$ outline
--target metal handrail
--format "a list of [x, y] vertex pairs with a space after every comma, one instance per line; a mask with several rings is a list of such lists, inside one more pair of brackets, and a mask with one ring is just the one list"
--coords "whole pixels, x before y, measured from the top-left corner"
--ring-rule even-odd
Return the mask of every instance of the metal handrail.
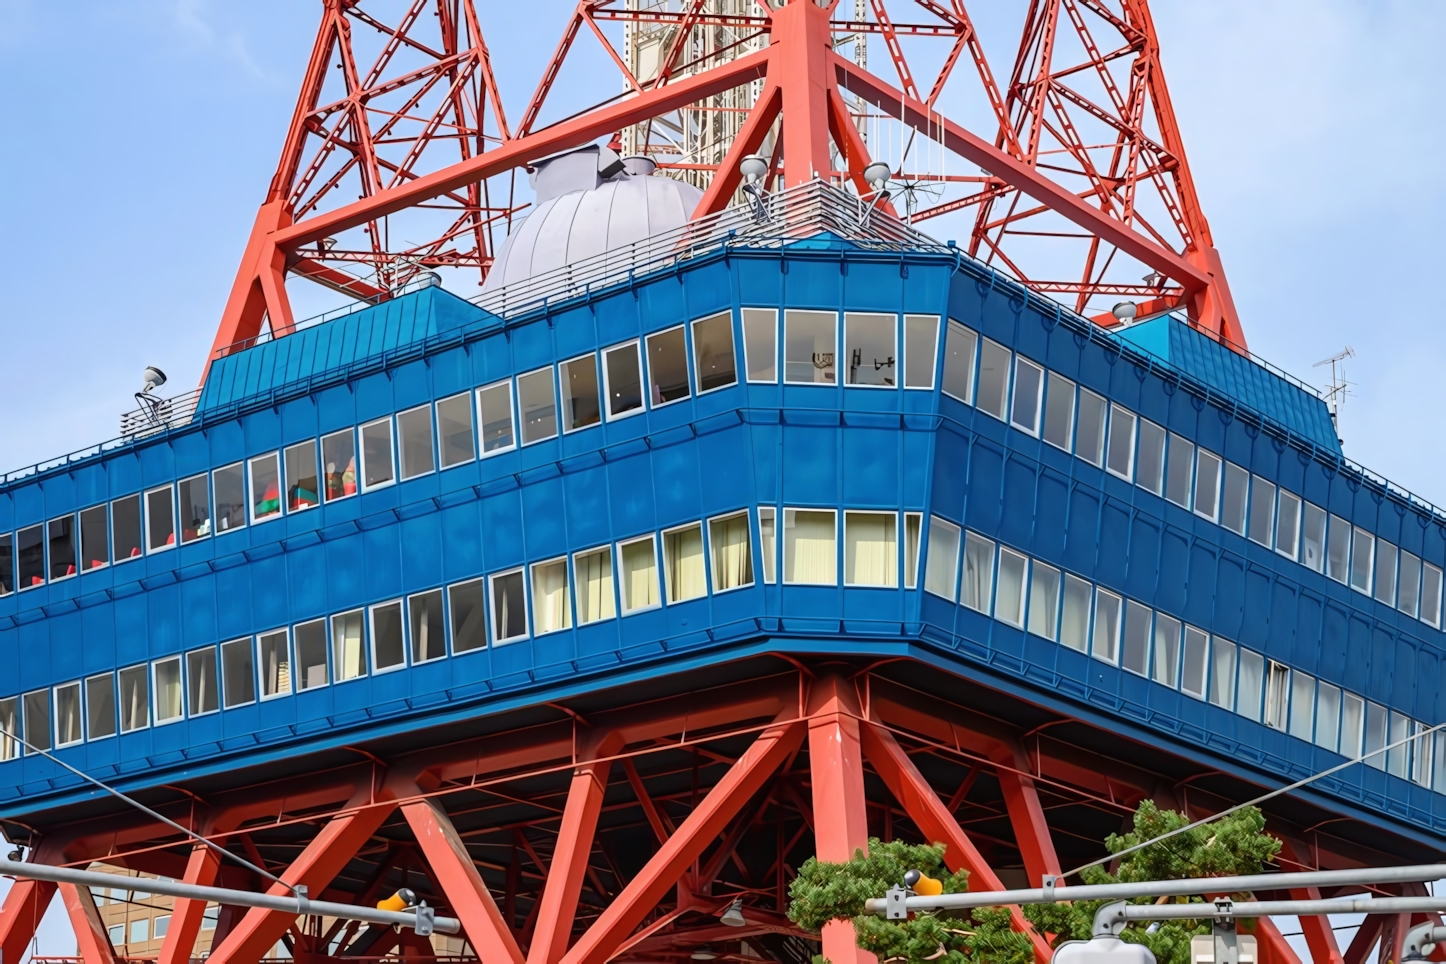
[[197, 409], [203, 390], [198, 388], [189, 392], [166, 399], [138, 396], [150, 399], [148, 403], [122, 415], [120, 423], [121, 438], [134, 439], [168, 429], [184, 426], [192, 420]]

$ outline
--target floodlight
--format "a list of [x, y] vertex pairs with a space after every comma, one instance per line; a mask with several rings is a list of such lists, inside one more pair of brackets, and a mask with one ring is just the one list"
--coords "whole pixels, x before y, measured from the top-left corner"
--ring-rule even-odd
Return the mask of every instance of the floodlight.
[[142, 393], [148, 393], [165, 384], [167, 380], [167, 376], [158, 367], [150, 366], [145, 369], [143, 376], [143, 384]]
[[767, 174], [769, 167], [768, 160], [757, 154], [746, 156], [739, 164], [739, 172], [749, 184], [755, 184]]
[[866, 167], [863, 173], [863, 180], [877, 191], [882, 191], [892, 173], [890, 166], [886, 162], [876, 161]]
[[1137, 305], [1133, 302], [1126, 301], [1117, 304], [1112, 308], [1111, 313], [1117, 320], [1123, 323], [1127, 323], [1133, 320], [1137, 316], [1138, 310]]
[[747, 922], [742, 913], [742, 899], [737, 897], [720, 916], [720, 922], [728, 926], [737, 927], [747, 926]]

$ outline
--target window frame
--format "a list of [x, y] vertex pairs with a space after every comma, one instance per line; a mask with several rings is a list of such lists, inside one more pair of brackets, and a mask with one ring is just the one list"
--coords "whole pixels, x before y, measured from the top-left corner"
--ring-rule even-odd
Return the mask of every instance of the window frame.
[[[635, 338], [601, 349], [599, 353], [602, 371], [603, 421], [608, 424], [640, 415], [648, 411], [648, 395], [643, 366], [640, 339]], [[639, 402], [637, 406], [618, 414], [612, 413], [611, 396], [611, 382], [609, 364], [609, 358], [615, 352], [621, 351], [630, 347], [633, 349], [633, 358], [636, 364], [639, 381]]]
[[[115, 671], [108, 671], [100, 673], [91, 674], [82, 678], [84, 694], [84, 729], [86, 742], [108, 739], [117, 736], [119, 732], [119, 715], [118, 696]], [[91, 724], [92, 703], [90, 692], [92, 682], [101, 679], [108, 681], [111, 693], [112, 727], [111, 732], [97, 736], [93, 734]]]
[[[442, 472], [478, 461], [478, 447], [477, 414], [471, 389], [434, 400], [433, 405], [433, 419], [436, 438], [437, 464], [437, 471]], [[443, 455], [445, 451], [442, 433], [442, 418], [439, 407], [445, 403], [458, 401], [465, 398], [471, 453], [469, 457], [443, 465]]]
[[[1165, 427], [1141, 416], [1137, 416], [1136, 427], [1136, 453], [1134, 469], [1135, 485], [1158, 497], [1163, 497], [1165, 485], [1165, 466], [1169, 432]], [[1148, 486], [1143, 478], [1142, 468], [1146, 465], [1144, 457], [1146, 426], [1151, 430], [1159, 433], [1159, 457], [1148, 465], [1155, 475], [1157, 482], [1155, 487]]]
[[[752, 512], [745, 507], [740, 509], [726, 512], [707, 517], [703, 521], [705, 529], [705, 552], [708, 562], [708, 576], [711, 595], [719, 595], [754, 587], [758, 583], [757, 562], [753, 539], [753, 523]], [[748, 542], [749, 572], [749, 582], [720, 589], [716, 569], [716, 557], [714, 553], [713, 524], [730, 521], [743, 516]]]
[[[322, 504], [327, 505], [358, 496], [361, 491], [360, 449], [358, 443], [358, 434], [356, 425], [322, 434], [319, 439], [320, 462], [318, 467], [320, 484], [322, 489]], [[342, 495], [330, 496], [327, 478], [327, 441], [343, 435], [350, 435], [352, 458], [356, 463], [356, 474], [353, 481], [354, 491], [346, 494], [343, 487]], [[345, 476], [345, 466], [340, 475]]]
[[[973, 407], [978, 411], [1009, 426], [1010, 422], [1015, 353], [1006, 345], [981, 335], [978, 353], [978, 364], [973, 391], [976, 400]], [[1003, 365], [1003, 379], [999, 392], [997, 413], [983, 404], [982, 388], [985, 354], [991, 347], [1003, 353], [1005, 361]]]
[[[219, 644], [214, 643], [190, 649], [184, 653], [185, 659], [183, 664], [184, 676], [183, 680], [185, 708], [185, 716], [189, 719], [206, 717], [220, 712], [222, 708]], [[215, 677], [212, 682], [217, 691], [215, 695], [215, 708], [206, 710], [195, 711], [191, 697], [193, 674], [191, 664], [191, 656], [211, 650], [214, 659]]]
[[[556, 366], [557, 372], [557, 409], [559, 426], [562, 436], [569, 435], [602, 425], [607, 421], [605, 399], [603, 392], [605, 373], [599, 376], [600, 351], [594, 350], [559, 361]], [[594, 381], [594, 399], [599, 406], [596, 421], [571, 426], [573, 418], [570, 402], [571, 396], [567, 395], [565, 388], [568, 381], [567, 374], [574, 365], [584, 366], [591, 361]]]
[[[1010, 377], [1009, 406], [1009, 425], [1034, 438], [1039, 438], [1043, 430], [1044, 418], [1045, 384], [1047, 380], [1047, 368], [1016, 351]], [[1019, 399], [1019, 370], [1021, 365], [1034, 369], [1038, 375], [1038, 381], [1034, 395], [1034, 425], [1030, 426], [1022, 423], [1016, 419], [1016, 410]]]
[[[365, 634], [369, 642], [370, 669], [372, 677], [379, 677], [390, 673], [404, 670], [409, 667], [409, 651], [407, 633], [407, 616], [403, 597], [387, 598], [366, 606]], [[395, 606], [398, 614], [398, 621], [401, 637], [399, 641], [400, 661], [383, 667], [378, 664], [378, 652], [376, 622], [378, 610]]]
[[[86, 719], [83, 682], [79, 679], [52, 685], [51, 692], [52, 718], [51, 722], [52, 732], [51, 736], [53, 748], [57, 750], [86, 743]], [[60, 691], [71, 687], [75, 689], [78, 736], [74, 740], [62, 742], [60, 738]]]
[[[393, 416], [389, 414], [358, 425], [357, 430], [358, 493], [365, 493], [379, 490], [397, 485], [399, 472], [397, 449], [396, 427], [393, 423]], [[389, 460], [391, 472], [390, 478], [373, 484], [367, 483], [368, 471], [366, 449], [366, 429], [382, 424], [386, 424], [389, 443]]]
[[[403, 617], [404, 625], [404, 644], [408, 665], [413, 667], [437, 662], [446, 659], [450, 653], [450, 618], [447, 587], [444, 586], [407, 594]], [[441, 654], [423, 659], [417, 659], [416, 633], [413, 628], [413, 601], [436, 593], [440, 603], [442, 618], [442, 639]]]
[[[779, 576], [777, 569], [780, 563], [778, 529], [778, 510], [776, 506], [760, 504], [757, 508], [757, 523], [759, 560], [762, 567], [762, 578], [764, 586], [777, 584]], [[765, 517], [767, 518], [771, 529], [770, 537], [765, 538], [763, 530]], [[772, 552], [769, 548], [771, 542]]]
[[[1026, 629], [1028, 618], [1028, 600], [1031, 574], [1029, 556], [1001, 543], [998, 547], [995, 563], [995, 573], [992, 606], [995, 619], [1022, 631]], [[1017, 598], [1010, 601], [1016, 605], [1019, 616], [1018, 621], [1011, 620], [1000, 615], [1001, 594], [1003, 583], [999, 577], [1004, 567], [1006, 555], [1021, 564], [1021, 576]]]
[[[282, 447], [280, 461], [280, 481], [281, 501], [287, 515], [318, 508], [323, 504], [324, 473], [322, 464], [320, 460], [318, 440], [310, 437]], [[296, 507], [292, 507], [291, 484], [291, 453], [310, 446], [313, 469], [316, 481], [316, 503], [301, 502]]]
[[[1125, 597], [1121, 594], [1100, 585], [1096, 584], [1091, 615], [1091, 628], [1089, 634], [1089, 654], [1091, 658], [1116, 667], [1120, 667], [1120, 655], [1125, 613]], [[1113, 638], [1106, 640], [1110, 647], [1109, 653], [1103, 656], [1098, 645], [1101, 633], [1100, 606], [1104, 596], [1114, 600], [1115, 612]]]
[[[144, 490], [142, 497], [142, 533], [143, 555], [149, 555], [177, 548], [179, 541], [176, 529], [176, 497], [174, 483], [167, 484]], [[157, 547], [151, 547], [151, 495], [165, 490], [170, 495], [171, 516], [170, 520], [172, 541]]]
[[[732, 308], [723, 310], [692, 319], [687, 324], [688, 329], [686, 341], [691, 383], [695, 397], [699, 397], [729, 388], [737, 387], [740, 383], [737, 374], [737, 334]], [[698, 325], [715, 320], [721, 317], [727, 318], [733, 369], [733, 380], [704, 390], [699, 365], [696, 329]]]
[[[405, 482], [436, 473], [438, 469], [438, 457], [436, 445], [437, 427], [434, 408], [436, 402], [428, 402], [396, 412], [393, 417], [396, 421], [394, 428], [394, 449], [395, 453], [394, 478], [396, 482]], [[430, 450], [430, 466], [425, 470], [406, 476], [401, 417], [425, 411], [428, 422], [428, 430], [426, 434], [426, 443]]]
[[[540, 638], [558, 633], [571, 631], [577, 625], [576, 612], [573, 596], [573, 574], [570, 563], [570, 555], [560, 555], [530, 563], [527, 567], [526, 590], [527, 602], [533, 638]], [[561, 563], [566, 583], [563, 594], [566, 610], [564, 625], [542, 631], [538, 626], [537, 614], [535, 610], [537, 603], [536, 579], [539, 568], [546, 566], [554, 566]]]
[[[322, 690], [332, 685], [334, 681], [331, 626], [330, 619], [325, 615], [310, 619], [306, 619], [291, 625], [290, 632], [292, 651], [292, 667], [293, 695]], [[323, 682], [313, 685], [307, 684], [300, 665], [300, 645], [297, 639], [297, 630], [314, 625], [321, 624], [323, 660], [321, 664], [325, 671], [325, 678]]]
[[[255, 659], [256, 647], [254, 635], [238, 637], [217, 643], [218, 669], [220, 692], [219, 706], [223, 710], [230, 710], [257, 704], [260, 690], [257, 679], [257, 668]], [[227, 681], [229, 674], [226, 667], [226, 649], [231, 645], [243, 650], [249, 658], [250, 666], [249, 682], [250, 686], [250, 699], [232, 704], [227, 702], [228, 692]]]
[[[454, 658], [488, 650], [490, 645], [489, 620], [490, 614], [487, 609], [487, 587], [485, 577], [479, 576], [447, 584], [444, 588], [448, 653]], [[482, 611], [482, 644], [459, 650], [456, 646], [456, 629], [457, 608], [454, 602], [454, 592], [464, 589], [476, 583], [479, 591], [478, 604]]]
[[[1194, 515], [1219, 525], [1223, 493], [1224, 469], [1225, 460], [1221, 455], [1205, 449], [1197, 444], [1195, 450], [1195, 466], [1191, 498]], [[1213, 459], [1216, 463], [1213, 475], [1213, 499], [1209, 512], [1203, 511], [1200, 505], [1200, 488], [1203, 475], [1201, 471], [1201, 463], [1204, 458]]]
[[570, 556], [570, 585], [576, 601], [577, 595], [576, 588], [580, 583], [577, 570], [577, 565], [580, 558], [589, 558], [596, 555], [603, 555], [607, 558], [610, 569], [609, 578], [612, 589], [612, 615], [585, 620], [582, 617], [582, 606], [576, 606], [575, 621], [576, 626], [587, 626], [618, 618], [621, 608], [618, 596], [619, 589], [616, 567], [611, 545], [605, 544], [586, 549], [573, 551]]
[[[284, 489], [284, 479], [280, 451], [272, 451], [246, 459], [245, 483], [247, 494], [247, 511], [248, 525], [255, 525], [283, 517], [286, 501]], [[278, 499], [276, 511], [263, 517], [258, 517], [256, 513], [257, 504], [255, 472], [257, 463], [269, 459], [274, 460], [276, 468], [276, 479]]]
[[[1105, 452], [1104, 466], [1106, 473], [1131, 484], [1134, 483], [1139, 416], [1131, 410], [1111, 400], [1109, 406], [1104, 448]], [[1124, 472], [1117, 470], [1111, 463], [1116, 437], [1117, 420], [1119, 416], [1127, 417], [1129, 426], [1127, 445], [1127, 466]]]
[[845, 361], [850, 364], [852, 349], [849, 324], [851, 318], [875, 319], [890, 318], [893, 323], [891, 328], [892, 360], [894, 370], [895, 384], [890, 385], [855, 382], [848, 379], [848, 364], [843, 367], [844, 379], [838, 379], [839, 365], [835, 364], [836, 384], [849, 388], [881, 389], [895, 391], [899, 389], [899, 376], [902, 366], [898, 363], [901, 356], [899, 349], [899, 337], [900, 315], [879, 311], [844, 311], [842, 329]]
[[[150, 666], [143, 662], [118, 668], [116, 672], [117, 684], [117, 733], [122, 734], [138, 732], [152, 728], [152, 703]], [[127, 728], [124, 724], [125, 719], [124, 706], [124, 692], [121, 686], [121, 678], [123, 674], [134, 672], [140, 670], [140, 676], [146, 686], [146, 703], [142, 721], [140, 725]]]
[[[691, 348], [688, 322], [681, 322], [656, 331], [648, 332], [642, 336], [645, 365], [643, 369], [645, 393], [649, 410], [655, 411], [692, 399], [696, 395], [692, 369]], [[651, 340], [675, 331], [681, 331], [683, 335], [683, 356], [688, 392], [682, 396], [669, 400], [654, 402], [652, 398], [653, 378], [651, 367], [651, 357], [648, 352]]]
[[[144, 498], [142, 493], [136, 493], [111, 500], [108, 504], [109, 540], [109, 548], [111, 563], [116, 566], [145, 557], [146, 536]], [[137, 547], [140, 551], [136, 554], [118, 558], [118, 544], [115, 531], [115, 504], [135, 498], [137, 506], [138, 533]], [[15, 555], [15, 574], [17, 591], [27, 588], [20, 585], [18, 569], [19, 560], [18, 540], [19, 530], [16, 530], [13, 548]]]
[[[928, 516], [930, 524], [921, 541], [923, 561], [923, 578], [918, 582], [923, 591], [940, 598], [948, 600], [952, 604], [958, 604], [960, 595], [961, 555], [965, 541], [963, 527], [952, 521], [932, 513]], [[945, 530], [951, 530], [955, 540], [955, 546], [952, 556], [952, 569], [950, 575], [951, 594], [946, 596], [929, 586], [929, 561], [933, 546], [933, 529], [936, 522], [942, 525]]]
[[[839, 377], [838, 352], [840, 337], [840, 312], [836, 310], [822, 309], [791, 309], [785, 308], [783, 312], [783, 336], [781, 340], [783, 384], [819, 388], [837, 388], [843, 386]], [[804, 381], [789, 379], [788, 374], [789, 357], [788, 352], [788, 321], [790, 314], [804, 314], [816, 315], [828, 315], [832, 322], [832, 358], [830, 366], [834, 376], [831, 381]], [[814, 364], [814, 368], [820, 371], [826, 370]]]
[[[186, 692], [186, 682], [184, 660], [182, 654], [175, 654], [153, 660], [150, 664], [151, 714], [155, 726], [159, 727], [179, 723], [187, 719]], [[158, 678], [158, 674], [163, 664], [176, 663], [177, 678], [180, 688], [180, 711], [173, 717], [161, 718], [158, 697], [161, 690]]]
[[[1277, 491], [1277, 506], [1275, 514], [1276, 526], [1275, 525], [1274, 552], [1292, 561], [1299, 561], [1303, 542], [1304, 516], [1305, 500], [1296, 494], [1278, 486]], [[1281, 533], [1284, 510], [1287, 500], [1293, 500], [1295, 504], [1294, 521], [1294, 537], [1289, 548], [1282, 547]]]
[[[54, 517], [46, 521], [44, 530], [45, 548], [45, 570], [47, 583], [53, 584], [73, 578], [80, 574], [79, 538], [78, 513], [72, 512]], [[74, 571], [56, 576], [50, 569], [55, 563], [51, 549], [54, 540], [51, 527], [68, 519], [71, 527], [70, 538], [71, 566]]]
[[[919, 588], [920, 569], [922, 560], [923, 534], [923, 512], [904, 510], [902, 514], [900, 552], [903, 574], [902, 589], [911, 590]], [[909, 530], [912, 519], [916, 531], [913, 541], [912, 561], [910, 557], [910, 541]]]
[[182, 545], [188, 545], [209, 538], [215, 534], [214, 506], [214, 498], [209, 471], [176, 480], [176, 507], [178, 516], [181, 512], [181, 486], [200, 480], [206, 494], [208, 515], [206, 531], [188, 539], [185, 535], [184, 519], [179, 528], [178, 542]]
[[[939, 382], [938, 373], [940, 328], [942, 319], [939, 315], [924, 313], [903, 313], [902, 318], [902, 353], [903, 363], [900, 367], [904, 373], [899, 387], [908, 390], [932, 391]], [[909, 324], [911, 319], [926, 319], [932, 323], [931, 356], [931, 363], [928, 368], [930, 379], [928, 385], [910, 385], [908, 376], [910, 359], [909, 338]]]
[[[531, 622], [531, 603], [528, 590], [528, 571], [526, 566], [518, 566], [487, 574], [487, 614], [489, 618], [489, 641], [493, 647], [508, 645], [533, 638]], [[496, 593], [498, 580], [514, 574], [520, 576], [523, 588], [522, 610], [524, 631], [520, 634], [504, 638], [498, 638], [496, 620], [497, 616]]]
[[[369, 641], [367, 637], [367, 629], [368, 619], [365, 607], [354, 607], [327, 616], [327, 642], [330, 677], [330, 685], [337, 686], [345, 683], [368, 678], [371, 661]], [[362, 652], [359, 662], [361, 669], [359, 673], [342, 678], [340, 663], [337, 657], [336, 620], [360, 613], [362, 630], [360, 641]]]
[[[897, 590], [900, 586], [901, 575], [900, 568], [902, 557], [900, 546], [899, 516], [896, 510], [846, 509], [843, 511], [842, 542], [841, 547], [843, 556], [842, 577], [842, 585], [849, 588]], [[848, 541], [849, 519], [856, 516], [870, 516], [892, 518], [895, 529], [894, 536], [893, 584], [862, 583], [850, 581], [850, 572], [848, 566]]]
[[[17, 591], [22, 592], [38, 588], [47, 584], [48, 568], [48, 552], [46, 522], [41, 522], [33, 525], [25, 526], [15, 530], [14, 539], [15, 566]], [[20, 581], [20, 556], [19, 541], [22, 534], [31, 532], [33, 530], [38, 531], [40, 551], [40, 581], [25, 584]], [[146, 536], [144, 519], [142, 515], [142, 553], [143, 555]]]
[[[839, 559], [841, 532], [841, 522], [839, 510], [833, 507], [786, 506], [782, 510], [784, 526], [780, 543], [782, 563], [780, 567], [780, 584], [790, 586], [839, 587], [841, 579], [841, 564]], [[787, 579], [787, 538], [789, 512], [828, 513], [832, 518], [834, 556], [833, 569], [834, 578], [832, 582], [802, 582]]]
[[[711, 571], [709, 546], [703, 520], [695, 520], [666, 528], [660, 531], [659, 545], [663, 558], [661, 577], [662, 589], [662, 600], [667, 606], [680, 605], [709, 597], [711, 590]], [[703, 564], [703, 588], [701, 594], [673, 600], [673, 587], [669, 577], [668, 536], [697, 528]]]
[[[255, 649], [253, 667], [257, 683], [255, 690], [256, 702], [261, 703], [294, 695], [297, 691], [295, 681], [295, 665], [291, 630], [288, 624], [275, 629], [255, 634]], [[288, 671], [287, 690], [266, 695], [265, 672], [262, 650], [262, 640], [279, 634], [284, 637]]]
[[[741, 310], [745, 363], [745, 384], [780, 384], [780, 313], [777, 307], [770, 308], [742, 306]], [[753, 360], [749, 352], [749, 344], [748, 333], [749, 329], [748, 318], [750, 312], [772, 314], [772, 365], [773, 377], [769, 379], [754, 378], [752, 374], [753, 368]]]
[[[1111, 401], [1104, 396], [1085, 387], [1081, 384], [1076, 384], [1073, 425], [1072, 448], [1075, 457], [1098, 469], [1104, 469], [1108, 460], [1108, 427]], [[1080, 413], [1086, 394], [1101, 405], [1101, 412], [1098, 428], [1098, 458], [1085, 455], [1080, 450], [1080, 428], [1082, 421]]]
[[[520, 432], [513, 379], [509, 378], [478, 387], [472, 390], [476, 424], [475, 431], [477, 442], [477, 460], [481, 460], [502, 455], [517, 450], [520, 444]], [[486, 450], [486, 423], [482, 410], [482, 396], [484, 392], [494, 391], [499, 388], [505, 388], [511, 441], [507, 446], [490, 450]]]
[[[558, 390], [556, 366], [551, 363], [516, 375], [513, 380], [516, 384], [512, 386], [512, 394], [515, 437], [515, 447], [521, 448], [550, 441], [561, 437], [560, 394]], [[520, 398], [521, 381], [539, 375], [546, 372], [550, 380], [554, 426], [551, 433], [528, 441], [524, 437], [527, 423]]]
[[[1078, 386], [1075, 381], [1046, 368], [1045, 389], [1040, 437], [1043, 441], [1055, 448], [1068, 454], [1073, 454], [1075, 446], [1075, 434], [1077, 419]], [[1055, 393], [1057, 382], [1068, 385], [1069, 400], [1067, 408], [1068, 418], [1065, 433], [1065, 441], [1062, 445], [1048, 437], [1047, 431], [1051, 400]]]
[[[636, 536], [618, 540], [614, 544], [614, 577], [617, 584], [619, 617], [625, 617], [639, 613], [652, 611], [662, 608], [665, 590], [662, 585], [661, 562], [659, 541], [654, 531]], [[650, 541], [653, 559], [654, 589], [657, 601], [652, 605], [630, 608], [626, 606], [626, 595], [622, 589], [623, 565], [623, 548], [645, 541]]]
[[[942, 365], [937, 381], [942, 394], [972, 408], [977, 392], [977, 368], [981, 338], [980, 333], [951, 317], [946, 321]], [[944, 376], [948, 366], [949, 336], [956, 329], [965, 337], [972, 339], [971, 349], [966, 364], [966, 374], [968, 397], [963, 398], [948, 390]]]

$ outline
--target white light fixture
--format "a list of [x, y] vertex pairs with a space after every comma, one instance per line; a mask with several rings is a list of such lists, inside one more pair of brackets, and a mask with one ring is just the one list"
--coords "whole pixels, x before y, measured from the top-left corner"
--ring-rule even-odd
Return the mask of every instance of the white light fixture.
[[747, 183], [751, 185], [755, 184], [767, 174], [769, 165], [767, 160], [761, 156], [756, 154], [747, 156], [739, 163], [739, 171]]
[[1137, 316], [1138, 310], [1137, 305], [1133, 302], [1126, 301], [1117, 304], [1112, 308], [1111, 313], [1119, 322], [1127, 324]]
[[875, 192], [882, 192], [892, 173], [890, 166], [884, 161], [875, 161], [866, 167], [862, 175], [865, 182], [871, 186]]
[[720, 916], [720, 922], [727, 926], [738, 927], [747, 926], [747, 921], [743, 915], [742, 910], [743, 903], [741, 898], [736, 898]]
[[166, 383], [167, 378], [163, 371], [156, 367], [150, 366], [145, 369], [143, 376], [143, 384], [142, 393], [148, 393]]
[[717, 955], [706, 946], [694, 950], [690, 955], [690, 959], [698, 961], [711, 961], [716, 959]]

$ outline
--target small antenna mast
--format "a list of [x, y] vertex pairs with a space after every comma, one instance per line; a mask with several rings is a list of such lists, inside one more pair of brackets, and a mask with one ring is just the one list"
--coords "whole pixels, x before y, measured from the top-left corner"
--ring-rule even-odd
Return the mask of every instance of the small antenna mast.
[[1343, 350], [1328, 358], [1315, 363], [1312, 367], [1331, 366], [1331, 380], [1324, 397], [1329, 409], [1333, 422], [1337, 420], [1338, 413], [1345, 397], [1352, 394], [1348, 388], [1354, 384], [1345, 379], [1345, 360], [1356, 356], [1352, 346], [1346, 345]]

